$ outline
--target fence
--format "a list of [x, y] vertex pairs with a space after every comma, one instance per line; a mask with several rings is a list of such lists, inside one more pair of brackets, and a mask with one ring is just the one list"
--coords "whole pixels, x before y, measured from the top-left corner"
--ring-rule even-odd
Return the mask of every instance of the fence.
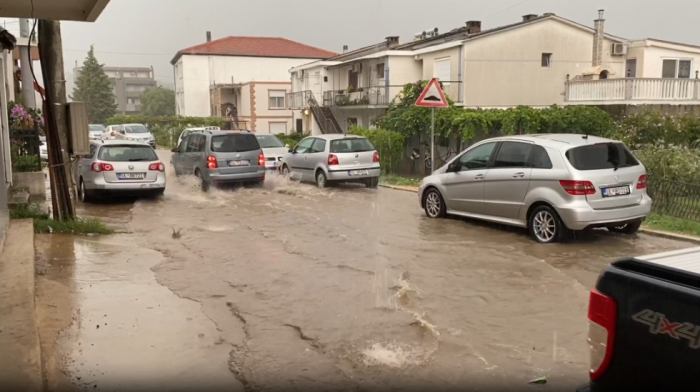
[[700, 184], [694, 184], [672, 181], [656, 177], [650, 177], [648, 183], [648, 193], [653, 202], [652, 206], [652, 210], [657, 213], [661, 214], [689, 220], [700, 221]]
[[11, 157], [13, 165], [13, 170], [18, 172], [41, 171], [42, 167], [40, 152], [41, 141], [40, 140], [40, 132], [37, 124], [32, 128], [10, 128], [11, 150]]

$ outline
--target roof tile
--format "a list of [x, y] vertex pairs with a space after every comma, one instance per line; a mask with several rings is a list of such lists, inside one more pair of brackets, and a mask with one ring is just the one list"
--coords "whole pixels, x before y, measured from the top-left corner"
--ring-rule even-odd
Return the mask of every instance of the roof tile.
[[270, 57], [301, 58], [324, 59], [338, 55], [336, 53], [289, 40], [284, 38], [268, 37], [238, 37], [230, 36], [206, 43], [190, 47], [182, 50], [178, 52], [178, 56], [183, 54], [204, 55], [209, 54], [216, 55]]

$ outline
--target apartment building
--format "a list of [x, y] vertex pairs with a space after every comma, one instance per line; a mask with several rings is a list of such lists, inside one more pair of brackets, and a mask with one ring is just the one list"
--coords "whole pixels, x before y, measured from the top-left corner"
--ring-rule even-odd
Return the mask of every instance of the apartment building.
[[289, 68], [317, 60], [333, 57], [336, 53], [321, 49], [283, 38], [269, 37], [227, 37], [215, 40], [211, 40], [211, 34], [207, 32], [207, 42], [178, 51], [171, 63], [174, 68], [177, 114], [187, 116], [205, 116], [224, 117], [232, 119], [235, 127], [262, 133], [287, 133], [294, 129], [291, 112], [287, 109], [286, 98], [291, 89]]
[[[133, 115], [141, 113], [142, 107], [141, 97], [147, 88], [157, 86], [154, 74], [153, 68], [139, 67], [119, 67], [103, 66], [104, 70], [110, 80], [116, 99], [118, 113], [122, 114]], [[76, 61], [76, 66], [73, 71], [74, 83], [78, 80], [82, 67], [78, 67]]]

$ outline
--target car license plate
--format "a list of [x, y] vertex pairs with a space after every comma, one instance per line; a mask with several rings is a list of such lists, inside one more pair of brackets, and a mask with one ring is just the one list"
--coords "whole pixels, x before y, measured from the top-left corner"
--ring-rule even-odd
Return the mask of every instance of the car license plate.
[[249, 165], [249, 161], [247, 160], [235, 160], [233, 161], [229, 161], [229, 166], [247, 166]]
[[628, 195], [630, 194], [630, 187], [628, 186], [619, 186], [621, 187], [604, 188], [602, 189], [602, 193], [604, 197], [610, 197]]
[[144, 173], [118, 173], [117, 175], [119, 180], [136, 179], [145, 179], [146, 174]]
[[349, 171], [349, 175], [352, 176], [358, 176], [367, 175], [369, 174], [368, 170], [351, 170], [353, 171]]

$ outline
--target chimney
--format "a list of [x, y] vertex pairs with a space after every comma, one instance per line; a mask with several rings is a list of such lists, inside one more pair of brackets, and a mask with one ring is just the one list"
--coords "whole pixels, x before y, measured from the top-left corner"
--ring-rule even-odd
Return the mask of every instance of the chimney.
[[534, 19], [538, 17], [538, 15], [534, 14], [528, 14], [521, 17], [523, 18], [523, 22], [527, 22]]
[[388, 36], [390, 37], [386, 37], [386, 42], [389, 48], [392, 48], [399, 45], [399, 37], [397, 36]]
[[544, 12], [543, 16], [548, 17], [555, 16], [555, 13], [549, 12], [545, 13]]
[[206, 41], [207, 43], [211, 42], [211, 33], [212, 32], [208, 31], [206, 33]]
[[602, 65], [603, 52], [604, 34], [604, 20], [603, 18], [604, 12], [602, 9], [598, 11], [598, 19], [594, 21], [595, 31], [592, 58], [592, 66], [597, 67]]
[[343, 53], [346, 53], [347, 52], [349, 48], [348, 45], [343, 45]]
[[466, 23], [467, 33], [470, 34], [479, 33], [481, 30], [481, 21], [469, 21], [467, 22]]

